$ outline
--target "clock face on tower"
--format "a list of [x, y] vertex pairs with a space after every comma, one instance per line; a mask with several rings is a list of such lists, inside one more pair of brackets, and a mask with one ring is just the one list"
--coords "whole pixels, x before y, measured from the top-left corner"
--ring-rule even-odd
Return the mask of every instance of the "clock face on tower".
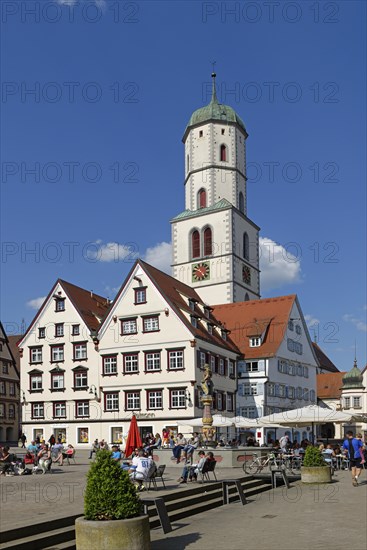
[[251, 284], [251, 271], [249, 267], [244, 265], [243, 264], [242, 270], [242, 274], [243, 282], [247, 284]]
[[192, 281], [195, 282], [206, 280], [210, 280], [210, 266], [209, 262], [200, 262], [202, 263], [194, 264], [192, 267]]

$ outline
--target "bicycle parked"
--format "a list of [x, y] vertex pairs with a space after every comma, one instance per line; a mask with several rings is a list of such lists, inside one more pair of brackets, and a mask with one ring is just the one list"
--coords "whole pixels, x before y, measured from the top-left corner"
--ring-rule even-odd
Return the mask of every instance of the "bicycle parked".
[[243, 464], [243, 469], [245, 473], [252, 475], [263, 472], [264, 469], [268, 469], [269, 471], [273, 468], [279, 469], [282, 468], [289, 474], [297, 475], [300, 474], [301, 461], [298, 457], [290, 456], [283, 457], [274, 453], [269, 453], [267, 457], [260, 457], [254, 454], [252, 460], [246, 461]]

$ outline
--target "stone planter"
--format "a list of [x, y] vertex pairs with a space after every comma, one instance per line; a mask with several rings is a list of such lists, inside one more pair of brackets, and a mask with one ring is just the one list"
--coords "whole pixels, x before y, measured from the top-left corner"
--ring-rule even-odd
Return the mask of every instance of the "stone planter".
[[134, 518], [121, 520], [99, 521], [86, 520], [84, 517], [77, 518], [75, 522], [76, 546], [77, 550], [112, 550], [116, 549], [123, 550], [150, 550], [150, 534], [149, 517], [146, 515]]
[[331, 470], [330, 466], [308, 467], [301, 466], [301, 481], [304, 483], [315, 483], [319, 484], [324, 483], [331, 483]]

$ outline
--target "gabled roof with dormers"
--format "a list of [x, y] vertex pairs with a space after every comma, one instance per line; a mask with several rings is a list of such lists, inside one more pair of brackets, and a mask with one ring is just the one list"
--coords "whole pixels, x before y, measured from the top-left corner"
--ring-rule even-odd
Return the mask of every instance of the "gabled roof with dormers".
[[58, 279], [54, 285], [34, 318], [30, 324], [26, 332], [18, 343], [19, 345], [23, 341], [32, 329], [59, 285], [64, 291], [66, 296], [70, 301], [90, 331], [97, 331], [103, 318], [111, 305], [108, 299], [61, 279]]
[[[221, 323], [213, 314], [210, 307], [204, 303], [198, 294], [194, 289], [163, 272], [140, 259], [135, 262], [135, 263], [116, 296], [107, 315], [101, 325], [100, 330], [100, 334], [103, 330], [105, 321], [112, 314], [115, 306], [119, 301], [124, 290], [127, 286], [138, 266], [144, 271], [167, 303], [174, 311], [193, 337], [231, 351], [240, 355], [240, 351], [234, 343]], [[197, 318], [197, 327], [193, 326], [190, 321], [191, 314]], [[209, 323], [213, 328], [212, 335], [208, 330], [207, 326]], [[223, 328], [226, 333], [226, 341], [221, 335]], [[190, 306], [190, 300], [193, 304], [193, 310]]]
[[[292, 295], [219, 305], [213, 306], [213, 313], [231, 332], [232, 339], [246, 358], [271, 357], [275, 357], [279, 348], [283, 341], [287, 332], [287, 328], [293, 306], [297, 300], [296, 295]], [[261, 347], [250, 347], [250, 338], [256, 336], [262, 337], [262, 342]]]

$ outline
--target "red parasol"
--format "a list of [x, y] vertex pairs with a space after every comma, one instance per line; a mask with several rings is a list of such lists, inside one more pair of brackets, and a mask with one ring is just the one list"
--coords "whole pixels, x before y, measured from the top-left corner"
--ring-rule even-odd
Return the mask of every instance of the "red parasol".
[[125, 458], [128, 458], [136, 448], [142, 447], [142, 443], [137, 423], [136, 417], [137, 416], [133, 415], [131, 421], [125, 448]]

